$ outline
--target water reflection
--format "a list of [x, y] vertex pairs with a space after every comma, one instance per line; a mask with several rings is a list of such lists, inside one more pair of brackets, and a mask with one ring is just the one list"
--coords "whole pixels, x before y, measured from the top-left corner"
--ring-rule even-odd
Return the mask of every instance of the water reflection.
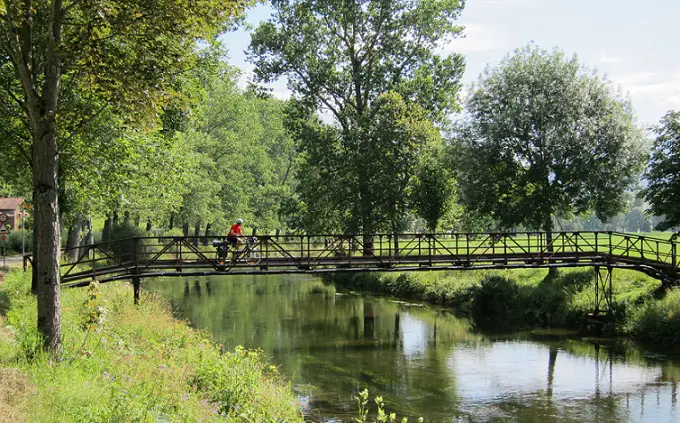
[[665, 362], [645, 357], [636, 351], [563, 337], [522, 334], [500, 338], [491, 338], [472, 332], [468, 321], [456, 318], [447, 312], [415, 304], [338, 293], [315, 279], [304, 277], [253, 277], [200, 278], [191, 280], [167, 279], [148, 282], [148, 288], [160, 291], [172, 301], [179, 313], [198, 327], [213, 333], [217, 341], [229, 348], [238, 345], [262, 349], [305, 399], [306, 411], [312, 420], [336, 418], [350, 421], [354, 414], [353, 394], [366, 387], [374, 395], [384, 395], [389, 407], [401, 415], [422, 416], [428, 421], [618, 422], [622, 421], [679, 422], [677, 415], [677, 383], [680, 378], [680, 367], [677, 362]]

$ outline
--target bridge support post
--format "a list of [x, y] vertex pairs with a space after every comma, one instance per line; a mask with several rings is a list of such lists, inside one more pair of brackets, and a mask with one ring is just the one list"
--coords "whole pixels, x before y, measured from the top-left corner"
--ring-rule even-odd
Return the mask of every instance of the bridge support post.
[[134, 305], [138, 305], [140, 300], [141, 282], [140, 278], [138, 276], [134, 276], [132, 279], [134, 295]]
[[612, 266], [607, 266], [603, 269], [599, 266], [595, 266], [595, 301], [596, 301], [594, 314], [598, 315], [601, 312], [607, 311], [609, 313], [613, 313], [612, 303], [613, 299], [612, 286]]

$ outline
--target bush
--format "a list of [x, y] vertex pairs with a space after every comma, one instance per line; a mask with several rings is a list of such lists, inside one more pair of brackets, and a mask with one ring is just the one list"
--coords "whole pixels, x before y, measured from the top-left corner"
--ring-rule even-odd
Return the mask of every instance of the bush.
[[[22, 239], [23, 235], [21, 230], [17, 230], [9, 234], [6, 245], [8, 255], [13, 254], [21, 254], [22, 248]], [[28, 252], [32, 251], [33, 243], [33, 232], [29, 230], [25, 231], [25, 251]]]
[[525, 300], [522, 296], [518, 284], [513, 280], [499, 276], [490, 276], [483, 279], [478, 287], [473, 291], [471, 308], [472, 316], [476, 322], [486, 326], [486, 323], [493, 322], [494, 326], [504, 326], [521, 321]]
[[660, 346], [671, 349], [675, 351], [680, 351], [680, 291], [675, 290], [668, 293], [665, 298], [658, 300], [648, 300], [642, 305], [632, 311], [628, 329], [632, 337], [644, 344]]
[[[111, 241], [106, 247], [117, 260], [124, 262], [129, 262], [133, 261], [133, 243], [136, 241], [124, 241], [128, 239], [145, 236], [145, 232], [140, 228], [128, 222], [124, 222], [112, 227], [111, 234]], [[140, 258], [143, 251], [143, 242], [139, 240], [137, 241], [138, 255]]]

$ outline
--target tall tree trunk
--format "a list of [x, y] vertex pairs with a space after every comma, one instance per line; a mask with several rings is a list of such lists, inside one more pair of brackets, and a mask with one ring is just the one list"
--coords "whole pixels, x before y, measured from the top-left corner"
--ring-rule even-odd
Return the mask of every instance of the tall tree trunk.
[[146, 223], [146, 232], [150, 232], [153, 228], [152, 222], [149, 218]]
[[174, 212], [170, 214], [170, 218], [168, 228], [170, 230], [174, 229], [174, 224], [175, 216]]
[[119, 224], [119, 217], [118, 212], [114, 210], [113, 213], [112, 221], [112, 225], [114, 228], [118, 226]]
[[[553, 241], [553, 227], [552, 216], [549, 214], [544, 223], [544, 227], [543, 228], [546, 234], [546, 246], [547, 252], [551, 255], [554, 251], [554, 246], [552, 245]], [[554, 267], [550, 267], [548, 275], [550, 277], [556, 277], [559, 273], [558, 268]]]
[[53, 109], [45, 115], [45, 111], [41, 105], [33, 113], [33, 184], [34, 188], [33, 199], [35, 210], [34, 221], [36, 248], [34, 253], [37, 285], [38, 331], [43, 337], [45, 349], [55, 353], [57, 359], [60, 359], [61, 349], [61, 323], [59, 259], [60, 245], [58, 191], [58, 151], [56, 135], [56, 123]]
[[[30, 1], [15, 9], [25, 14], [12, 32], [17, 43], [6, 43], [5, 53], [10, 55], [23, 92], [23, 107], [29, 120], [32, 141], [31, 152], [32, 163], [34, 218], [34, 279], [37, 290], [37, 327], [43, 338], [43, 348], [54, 353], [57, 360], [61, 359], [60, 282], [59, 257], [60, 249], [59, 214], [59, 153], [56, 122], [61, 78], [61, 60], [60, 51], [63, 17], [63, 0], [53, 0], [49, 15], [42, 25], [46, 23], [48, 28], [46, 40], [39, 40], [46, 60], [41, 66], [35, 66], [33, 55], [42, 49], [35, 49], [32, 25], [39, 23], [33, 19], [33, 11]], [[12, 10], [8, 6], [5, 12]]]
[[[92, 226], [92, 222], [90, 218], [87, 218], [84, 223], [85, 228], [87, 229], [87, 233], [83, 240], [83, 245], [90, 246], [94, 244], [94, 235]], [[90, 250], [90, 248], [83, 248], [80, 250], [81, 256], [87, 254]]]
[[208, 245], [209, 243], [208, 237], [211, 235], [211, 224], [209, 223], [207, 223], [205, 227], [205, 230], [204, 234], [205, 238], [203, 240], [203, 245]]
[[184, 237], [188, 237], [189, 235], [189, 223], [185, 221], [182, 228]]
[[111, 241], [112, 233], [112, 220], [111, 216], [107, 213], [102, 233], [102, 242], [106, 243], [107, 242]]
[[[362, 239], [363, 247], [363, 256], [370, 256], [374, 254], [373, 236], [374, 226], [372, 208], [372, 200], [366, 188], [362, 189], [365, 185], [364, 183], [360, 183], [360, 203], [361, 211], [362, 229], [363, 235]], [[360, 178], [364, 179], [367, 177], [363, 176]]]
[[38, 250], [38, 239], [40, 238], [38, 229], [35, 224], [35, 217], [34, 220], [33, 230], [32, 247], [32, 265], [31, 269], [32, 273], [31, 286], [31, 291], [33, 295], [38, 295], [38, 275], [37, 270], [38, 268], [37, 264], [38, 258], [36, 253]]
[[201, 224], [200, 222], [196, 222], [194, 229], [194, 235], [193, 244], [196, 246], [198, 246], [199, 241]]
[[130, 218], [131, 218], [129, 210], [124, 212], [123, 222], [127, 224], [130, 222]]
[[75, 219], [75, 220], [68, 230], [67, 241], [66, 245], [67, 251], [67, 259], [71, 262], [76, 261], [80, 255], [79, 253], [79, 249], [81, 242], [81, 232], [84, 219], [82, 215], [78, 214]]

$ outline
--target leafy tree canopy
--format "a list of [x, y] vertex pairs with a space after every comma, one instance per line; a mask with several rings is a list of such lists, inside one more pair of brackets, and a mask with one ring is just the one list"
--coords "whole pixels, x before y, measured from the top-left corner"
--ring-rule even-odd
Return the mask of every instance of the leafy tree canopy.
[[552, 216], [583, 213], [592, 210], [602, 221], [622, 211], [627, 199], [626, 192], [637, 180], [644, 159], [641, 131], [635, 126], [629, 101], [621, 98], [612, 84], [580, 65], [576, 57], [568, 58], [560, 51], [546, 51], [530, 45], [506, 57], [498, 67], [486, 70], [472, 89], [466, 107], [468, 118], [459, 135], [459, 142], [455, 152], [459, 158], [461, 194], [463, 202], [475, 212], [491, 216], [505, 227], [521, 226], [552, 230]]
[[657, 225], [657, 229], [663, 230], [680, 226], [680, 111], [669, 111], [661, 121], [659, 126], [655, 130], [657, 136], [655, 140], [651, 159], [645, 176], [648, 181], [648, 186], [642, 191], [646, 200], [651, 205], [650, 210], [653, 215], [663, 216], [663, 221]]
[[[438, 54], [443, 43], [460, 34], [463, 28], [455, 24], [464, 4], [457, 0], [363, 0], [355, 1], [333, 0], [277, 0], [272, 2], [275, 12], [271, 21], [261, 24], [253, 34], [249, 55], [256, 65], [256, 76], [266, 83], [285, 75], [296, 101], [289, 125], [301, 152], [301, 180], [298, 192], [303, 203], [296, 209], [311, 216], [301, 219], [318, 228], [332, 222], [334, 229], [369, 233], [387, 226], [395, 227], [406, 210], [407, 188], [424, 141], [432, 137], [420, 135], [434, 131], [430, 122], [444, 123], [448, 114], [458, 109], [458, 94], [464, 66], [463, 56], [456, 54], [444, 57]], [[388, 145], [388, 137], [396, 136], [394, 145]], [[315, 113], [323, 114], [324, 120], [311, 116]], [[395, 133], [398, 127], [404, 132]]]

